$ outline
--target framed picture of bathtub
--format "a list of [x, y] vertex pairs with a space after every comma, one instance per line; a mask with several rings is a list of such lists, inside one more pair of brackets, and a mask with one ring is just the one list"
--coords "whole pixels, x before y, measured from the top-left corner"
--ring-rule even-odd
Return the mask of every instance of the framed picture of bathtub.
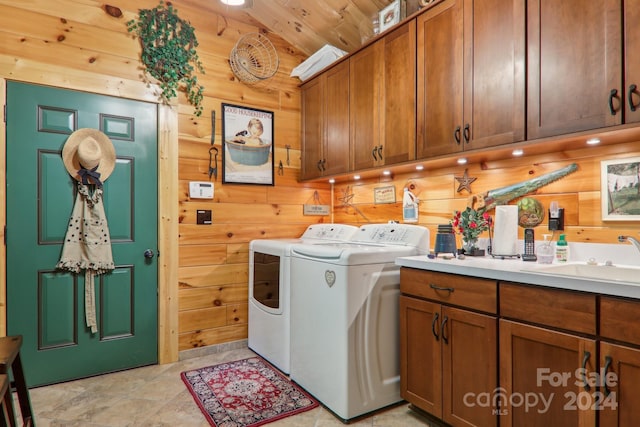
[[619, 221], [636, 221], [640, 220], [640, 156], [631, 158], [601, 161], [601, 194], [602, 220]]
[[222, 183], [252, 184], [263, 185], [274, 185], [274, 112], [241, 106], [222, 103], [222, 133], [223, 137], [222, 174]]

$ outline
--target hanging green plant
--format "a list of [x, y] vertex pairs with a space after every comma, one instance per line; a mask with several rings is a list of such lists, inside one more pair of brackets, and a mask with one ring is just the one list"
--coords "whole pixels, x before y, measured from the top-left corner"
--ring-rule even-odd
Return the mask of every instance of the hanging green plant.
[[162, 90], [161, 96], [165, 102], [177, 96], [177, 91], [183, 88], [186, 93], [189, 103], [195, 107], [195, 115], [200, 116], [202, 112], [203, 88], [198, 82], [196, 71], [204, 74], [204, 69], [199, 59], [196, 49], [198, 45], [194, 29], [189, 22], [180, 18], [170, 2], [165, 3], [161, 0], [158, 6], [152, 9], [139, 9], [138, 18], [127, 22], [128, 31], [138, 37], [142, 48], [141, 59], [147, 73], [158, 81]]

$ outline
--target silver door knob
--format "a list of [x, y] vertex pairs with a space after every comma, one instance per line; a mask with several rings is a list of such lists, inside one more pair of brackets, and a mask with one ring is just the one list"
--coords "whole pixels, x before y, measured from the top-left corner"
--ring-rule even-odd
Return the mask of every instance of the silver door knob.
[[146, 249], [144, 252], [144, 257], [148, 259], [152, 258], [154, 257], [154, 253], [153, 250], [150, 249]]

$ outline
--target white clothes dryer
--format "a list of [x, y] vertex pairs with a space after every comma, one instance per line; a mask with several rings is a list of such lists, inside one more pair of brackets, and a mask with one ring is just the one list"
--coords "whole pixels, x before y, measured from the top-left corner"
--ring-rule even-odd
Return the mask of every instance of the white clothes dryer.
[[307, 244], [346, 241], [359, 229], [355, 226], [340, 224], [315, 224], [308, 227], [300, 238], [286, 239], [258, 239], [250, 242], [249, 261], [248, 347], [285, 373], [289, 375], [290, 367], [290, 249], [293, 244]]
[[420, 226], [404, 224], [372, 224], [362, 226], [350, 242], [313, 245], [293, 245], [291, 252], [291, 379], [305, 389], [345, 422], [372, 411], [400, 402], [399, 321], [400, 267], [394, 263], [397, 257], [425, 254], [429, 252], [429, 229]]

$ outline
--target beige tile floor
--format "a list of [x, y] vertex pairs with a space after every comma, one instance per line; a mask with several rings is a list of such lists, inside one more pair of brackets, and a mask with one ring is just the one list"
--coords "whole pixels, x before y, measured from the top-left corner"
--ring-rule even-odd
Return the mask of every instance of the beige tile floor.
[[[181, 372], [188, 370], [253, 356], [253, 352], [246, 347], [192, 358], [170, 364], [149, 366], [80, 380], [31, 389], [30, 394], [37, 427], [152, 427], [160, 426], [183, 427], [205, 427], [209, 426], [180, 377]], [[407, 403], [347, 424], [351, 426], [436, 427], [407, 407]], [[321, 406], [310, 411], [268, 424], [269, 427], [325, 427], [346, 425]]]

